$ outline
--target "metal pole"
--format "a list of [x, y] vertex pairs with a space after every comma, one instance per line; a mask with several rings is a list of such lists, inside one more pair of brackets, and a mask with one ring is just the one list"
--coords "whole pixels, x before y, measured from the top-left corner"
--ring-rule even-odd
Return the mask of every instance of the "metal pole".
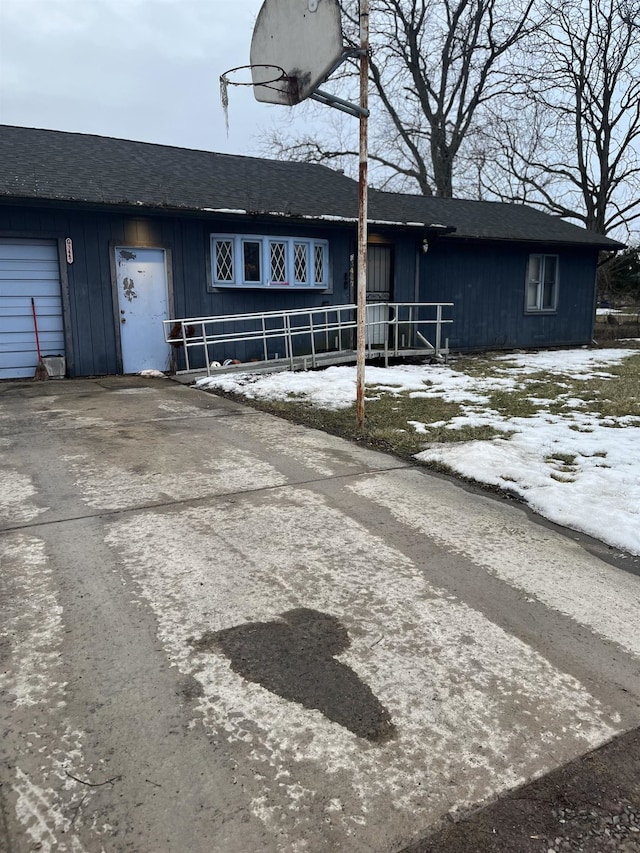
[[360, 0], [360, 102], [361, 112], [359, 122], [360, 159], [359, 166], [358, 254], [357, 267], [357, 357], [356, 402], [357, 426], [360, 431], [364, 428], [365, 405], [364, 401], [365, 385], [365, 326], [366, 304], [367, 250], [368, 188], [368, 83], [369, 57], [369, 0]]

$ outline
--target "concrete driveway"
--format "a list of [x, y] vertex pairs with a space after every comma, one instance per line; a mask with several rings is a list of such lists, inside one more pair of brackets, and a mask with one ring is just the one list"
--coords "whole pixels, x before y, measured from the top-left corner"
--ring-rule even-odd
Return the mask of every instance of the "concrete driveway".
[[259, 853], [263, 851], [397, 851], [448, 813], [478, 803], [568, 761], [640, 721], [640, 579], [593, 555], [580, 540], [533, 521], [521, 508], [472, 491], [387, 456], [164, 380], [117, 377], [91, 380], [0, 385], [1, 744], [0, 841], [1, 850]]

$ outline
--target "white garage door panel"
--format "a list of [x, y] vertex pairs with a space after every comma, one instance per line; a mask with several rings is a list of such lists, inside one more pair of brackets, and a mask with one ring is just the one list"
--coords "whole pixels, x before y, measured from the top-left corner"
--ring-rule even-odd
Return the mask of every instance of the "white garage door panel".
[[31, 303], [31, 296], [35, 301], [41, 350], [43, 355], [64, 355], [64, 334], [57, 244], [53, 241], [0, 239], [0, 378], [33, 377], [37, 361], [37, 355]]

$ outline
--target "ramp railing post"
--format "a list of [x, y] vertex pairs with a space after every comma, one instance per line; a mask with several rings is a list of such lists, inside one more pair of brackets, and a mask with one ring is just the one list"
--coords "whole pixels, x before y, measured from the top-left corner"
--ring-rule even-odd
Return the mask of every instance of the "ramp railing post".
[[190, 365], [188, 348], [187, 343], [186, 330], [184, 320], [181, 323], [181, 332], [185, 357], [185, 361], [186, 369], [190, 371]]
[[206, 361], [207, 375], [211, 375], [210, 363], [211, 361], [209, 353], [208, 345], [208, 341], [206, 335], [206, 324], [204, 320], [202, 323], [202, 335]]
[[267, 342], [266, 327], [265, 316], [263, 313], [261, 316], [261, 324], [263, 344], [263, 348], [264, 360], [268, 362], [268, 349]]
[[399, 353], [399, 305], [396, 303], [393, 304], [394, 314], [394, 355], [397, 357]]
[[293, 358], [293, 351], [291, 329], [290, 314], [286, 313], [284, 318], [285, 320], [285, 343], [286, 355], [289, 359], [290, 365], [293, 370], [294, 365]]

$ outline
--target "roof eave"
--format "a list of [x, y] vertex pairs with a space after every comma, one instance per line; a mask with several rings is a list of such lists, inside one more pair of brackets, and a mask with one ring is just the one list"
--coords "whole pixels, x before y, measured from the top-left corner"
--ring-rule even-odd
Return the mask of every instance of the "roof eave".
[[553, 239], [534, 237], [514, 236], [510, 237], [483, 235], [476, 235], [457, 232], [449, 236], [455, 239], [474, 241], [487, 241], [505, 243], [519, 243], [538, 244], [548, 246], [553, 246], [586, 247], [603, 251], [619, 251], [626, 248], [625, 244], [610, 238], [603, 238], [591, 240]]
[[[357, 225], [359, 217], [325, 213], [321, 214], [260, 209], [249, 209], [225, 207], [202, 207], [184, 204], [155, 202], [127, 199], [117, 201], [95, 198], [43, 195], [17, 195], [0, 192], [0, 202], [22, 204], [57, 204], [87, 206], [111, 209], [141, 211], [201, 215], [208, 218], [222, 217], [234, 219], [246, 217], [295, 221], [311, 223], [315, 222], [333, 225]], [[369, 218], [368, 223], [374, 227], [397, 228], [424, 231], [445, 235], [455, 232], [455, 226], [421, 222]]]

